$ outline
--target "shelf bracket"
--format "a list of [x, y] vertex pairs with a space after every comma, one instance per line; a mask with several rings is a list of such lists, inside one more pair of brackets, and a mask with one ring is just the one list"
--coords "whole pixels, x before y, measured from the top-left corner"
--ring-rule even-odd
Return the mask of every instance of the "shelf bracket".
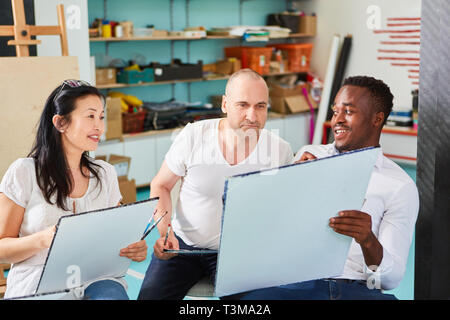
[[239, 25], [243, 25], [243, 6], [244, 2], [252, 1], [250, 0], [239, 0]]

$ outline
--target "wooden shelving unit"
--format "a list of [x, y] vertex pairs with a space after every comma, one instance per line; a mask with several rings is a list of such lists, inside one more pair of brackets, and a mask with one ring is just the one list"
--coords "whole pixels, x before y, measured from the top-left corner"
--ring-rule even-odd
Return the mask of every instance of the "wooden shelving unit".
[[[314, 37], [314, 34], [300, 33], [292, 33], [286, 36], [268, 38], [268, 41], [244, 41], [243, 37], [224, 34], [220, 32], [211, 32], [210, 35], [197, 37], [175, 36], [147, 36], [125, 37], [118, 38], [116, 37], [92, 37], [88, 40], [92, 43], [104, 43], [106, 55], [108, 55], [111, 43], [118, 43], [138, 41], [170, 41], [170, 59], [174, 59], [174, 42], [179, 41], [187, 41], [186, 50], [187, 61], [189, 64], [190, 58], [190, 49], [192, 41], [207, 40], [241, 40], [241, 45], [263, 43], [270, 43], [274, 41], [286, 39], [297, 39]], [[187, 83], [188, 100], [190, 101], [191, 95], [190, 84], [197, 82], [205, 82], [221, 80], [227, 80], [228, 76], [208, 77], [193, 79], [147, 82], [144, 83], [130, 84], [119, 83], [107, 85], [98, 85], [97, 88], [107, 90], [134, 87], [142, 87], [160, 85], [171, 85], [172, 89], [172, 97], [175, 98], [175, 84], [182, 83]], [[167, 30], [174, 31], [174, 25], [173, 0], [170, 3], [169, 18], [170, 26]], [[239, 21], [238, 25], [244, 25], [243, 16], [243, 7], [245, 0], [239, 0]], [[190, 26], [189, 16], [190, 8], [190, 0], [185, 0], [186, 27]], [[107, 19], [107, 0], [103, 0], [104, 19]], [[266, 77], [294, 74], [300, 74], [288, 72], [289, 73], [281, 73], [266, 75]]]
[[[90, 38], [90, 42], [112, 42], [135, 41], [153, 41], [176, 40], [202, 40], [225, 39], [240, 39], [243, 37], [237, 36], [224, 36], [216, 35], [218, 36], [194, 37], [182, 37], [178, 36], [156, 37], [124, 37], [120, 38], [110, 37], [107, 38], [103, 37], [94, 37]], [[270, 40], [282, 39], [297, 38], [313, 37], [314, 35], [309, 34], [295, 33], [290, 35], [286, 37], [278, 37], [270, 38]]]
[[[122, 141], [125, 139], [143, 137], [155, 135], [165, 134], [170, 133], [178, 129], [182, 129], [184, 127], [177, 127], [173, 128], [160, 130], [150, 130], [137, 133], [129, 133], [123, 134], [121, 139], [118, 139]], [[286, 115], [273, 112], [269, 111], [268, 114], [268, 119], [281, 119], [287, 117], [291, 116], [290, 115]]]
[[178, 36], [156, 37], [152, 37], [148, 36], [146, 37], [119, 37], [121, 38], [113, 37], [107, 37], [109, 38], [101, 37], [94, 37], [90, 38], [90, 42], [114, 42], [133, 41], [145, 41], [166, 40], [196, 40], [205, 39], [205, 37], [182, 37]]
[[[147, 82], [132, 84], [119, 83], [106, 85], [97, 85], [96, 87], [99, 89], [113, 89], [133, 87], [151, 86], [160, 85], [174, 84], [181, 83], [186, 83], [199, 82], [210, 81], [227, 80], [230, 76], [220, 76], [222, 77], [200, 78], [179, 80], [163, 81]], [[264, 75], [264, 77], [279, 76], [296, 74], [300, 74], [303, 72], [286, 72], [282, 73], [275, 73]]]
[[[132, 52], [124, 52], [123, 45], [130, 50], [136, 44], [136, 50], [143, 50], [142, 55], [146, 55], [146, 61], [158, 61], [167, 63], [175, 58], [182, 58], [183, 62], [191, 64], [196, 62], [200, 57], [207, 62], [225, 59], [221, 53], [221, 47], [236, 46], [264, 46], [276, 43], [298, 43], [311, 41], [315, 35], [302, 33], [292, 33], [287, 36], [270, 38], [266, 41], [245, 41], [243, 36], [232, 36], [225, 33], [216, 32], [202, 37], [170, 36], [159, 37], [143, 36], [125, 38], [101, 37], [90, 38], [91, 52], [97, 54], [103, 53], [112, 57], [130, 56]], [[137, 187], [148, 186], [151, 180], [157, 173], [160, 163], [172, 143], [172, 134], [177, 128], [160, 130], [149, 130], [144, 132], [123, 134], [121, 138], [103, 141], [99, 145], [98, 154], [122, 154], [133, 158], [134, 164], [129, 173], [129, 179], [135, 179]], [[109, 90], [126, 91], [126, 88], [134, 87], [133, 93], [145, 101], [161, 100], [158, 86], [167, 85], [161, 94], [166, 100], [170, 94], [167, 89], [171, 89], [171, 98], [176, 100], [182, 96], [184, 101], [191, 102], [191, 90], [204, 96], [211, 94], [222, 94], [223, 88], [218, 91], [217, 86], [222, 87], [220, 80], [225, 81], [229, 79], [229, 75], [218, 75], [206, 74], [201, 78], [128, 84], [118, 83], [110, 85], [96, 86], [103, 91]], [[306, 115], [301, 114], [285, 115], [269, 112], [267, 129], [279, 129], [280, 136], [294, 145], [297, 150], [303, 143], [303, 126], [308, 124]], [[192, 22], [191, 17], [194, 12], [196, 17], [210, 13], [193, 11], [190, 7], [193, 0], [184, 0], [185, 9], [181, 8], [182, 4], [175, 0], [167, 0], [169, 7], [166, 23], [159, 27], [171, 31], [194, 26], [198, 26], [198, 19]], [[244, 7], [248, 0], [234, 0], [239, 2], [239, 10], [235, 11], [239, 19], [230, 19], [239, 26], [244, 26], [248, 22], [244, 18]], [[109, 20], [118, 16], [117, 12], [110, 12], [108, 6], [108, 0], [103, 0], [103, 19]], [[305, 75], [302, 71], [265, 74], [265, 78], [296, 74]], [[147, 42], [156, 45], [147, 48], [140, 46]], [[290, 1], [285, 2], [288, 10]], [[181, 27], [180, 18], [185, 22]], [[205, 93], [201, 93], [204, 85]], [[112, 6], [117, 11], [117, 5]], [[166, 50], [161, 53], [159, 49]], [[195, 98], [201, 100], [205, 98]]]
[[224, 80], [229, 78], [225, 76], [224, 77], [210, 78], [211, 79], [205, 78], [200, 78], [190, 79], [178, 80], [164, 81], [146, 82], [134, 84], [116, 83], [117, 84], [103, 85], [98, 85], [97, 88], [100, 89], [113, 89], [118, 88], [137, 87], [146, 86], [163, 85], [181, 83], [185, 83], [200, 82], [205, 81]]

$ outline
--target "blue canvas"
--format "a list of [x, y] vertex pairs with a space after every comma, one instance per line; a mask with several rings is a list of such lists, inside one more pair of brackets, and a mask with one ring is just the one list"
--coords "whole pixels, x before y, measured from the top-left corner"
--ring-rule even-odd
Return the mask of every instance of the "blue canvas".
[[125, 275], [130, 265], [130, 259], [119, 256], [119, 251], [131, 244], [139, 241], [147, 224], [151, 220], [157, 202], [157, 198], [116, 207], [61, 217], [57, 225], [57, 230], [48, 254], [45, 266], [38, 286], [37, 293], [43, 293], [75, 288], [90, 281], [110, 277], [121, 277]]
[[352, 238], [334, 232], [328, 225], [330, 218], [337, 215], [340, 210], [360, 210], [362, 206], [372, 171], [380, 152], [380, 148], [369, 148], [293, 165], [231, 177], [226, 182], [221, 238], [218, 259], [215, 294], [222, 296], [255, 289], [309, 280], [337, 276], [341, 274], [345, 263]]

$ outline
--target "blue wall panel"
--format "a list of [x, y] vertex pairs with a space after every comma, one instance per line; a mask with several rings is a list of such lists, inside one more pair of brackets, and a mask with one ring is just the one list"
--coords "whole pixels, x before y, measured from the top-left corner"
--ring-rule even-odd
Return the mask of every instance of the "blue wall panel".
[[[207, 28], [239, 25], [239, 0], [224, 1], [220, 0], [173, 0], [173, 13], [171, 18], [170, 12], [170, 0], [131, 0], [127, 1], [117, 0], [88, 0], [89, 21], [90, 25], [96, 18], [104, 18], [104, 11], [107, 19], [117, 21], [132, 21], [135, 28], [142, 28], [150, 24], [154, 25], [156, 29], [171, 30], [171, 19], [172, 19], [173, 30], [181, 30], [186, 27], [187, 23], [191, 26], [203, 26]], [[170, 62], [171, 56], [171, 41], [164, 40], [160, 41], [139, 41], [111, 42], [107, 44], [100, 42], [90, 42], [91, 54], [96, 56], [96, 63], [102, 63], [101, 55], [107, 53], [111, 58], [129, 60], [141, 56], [146, 64], [155, 61], [166, 64]], [[201, 59], [205, 65], [224, 58], [224, 47], [241, 45], [241, 40], [219, 39], [217, 40], [191, 40], [189, 46], [190, 55], [188, 60], [188, 41], [173, 41], [173, 58], [178, 58], [185, 62], [195, 63]], [[286, 1], [260, 0], [242, 2], [242, 24], [249, 25], [266, 25], [267, 14], [284, 11], [286, 7]], [[222, 94], [226, 81], [210, 81], [190, 84], [190, 92], [191, 102], [201, 101], [209, 102], [209, 95]], [[171, 98], [171, 85], [160, 85], [162, 86], [120, 89], [120, 91], [133, 94], [146, 101], [163, 101]], [[187, 84], [176, 84], [175, 89], [175, 99], [186, 102], [189, 96]], [[189, 16], [185, 16], [188, 2]]]

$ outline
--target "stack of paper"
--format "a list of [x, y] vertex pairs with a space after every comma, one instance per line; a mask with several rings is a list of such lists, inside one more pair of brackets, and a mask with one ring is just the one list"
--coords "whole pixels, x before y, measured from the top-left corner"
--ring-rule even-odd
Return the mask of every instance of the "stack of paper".
[[278, 27], [279, 26], [251, 26], [245, 25], [243, 26], [217, 27], [211, 28], [208, 32], [209, 35], [221, 35], [240, 36], [244, 37], [246, 33], [247, 35], [254, 37], [266, 37], [265, 41], [269, 40], [267, 38], [287, 37], [290, 33], [290, 29]]
[[243, 38], [244, 40], [249, 42], [258, 41], [268, 41], [269, 39], [269, 32], [265, 30], [255, 30], [253, 31], [246, 31], [243, 36]]

